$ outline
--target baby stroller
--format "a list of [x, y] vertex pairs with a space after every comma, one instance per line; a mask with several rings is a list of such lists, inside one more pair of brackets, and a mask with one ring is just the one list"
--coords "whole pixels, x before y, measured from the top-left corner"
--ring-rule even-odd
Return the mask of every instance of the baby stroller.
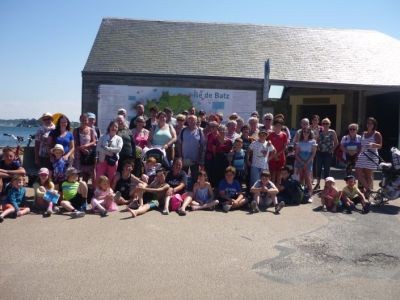
[[[382, 171], [382, 179], [379, 184], [380, 188], [376, 191], [372, 191], [368, 196], [368, 199], [372, 204], [377, 206], [386, 204], [390, 200], [394, 200], [400, 196], [400, 150], [392, 146], [391, 151], [391, 163], [385, 162], [379, 155], [378, 157], [381, 162], [378, 165], [378, 169]], [[370, 151], [364, 153], [372, 162], [373, 160], [369, 155], [377, 155]]]
[[170, 169], [170, 165], [167, 159], [166, 155], [164, 151], [158, 148], [152, 148], [148, 150], [142, 155], [143, 160], [142, 158], [143, 164], [144, 164], [149, 157], [152, 157], [156, 159], [157, 163], [160, 163], [162, 167], [168, 170]]

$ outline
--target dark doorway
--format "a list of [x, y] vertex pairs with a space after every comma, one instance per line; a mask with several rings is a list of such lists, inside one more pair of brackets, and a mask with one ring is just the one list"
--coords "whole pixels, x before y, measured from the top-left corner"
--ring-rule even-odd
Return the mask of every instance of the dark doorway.
[[[299, 105], [298, 108], [298, 114], [297, 119], [299, 123], [302, 118], [308, 118], [311, 122], [311, 117], [314, 115], [319, 115], [321, 121], [326, 117], [330, 119], [331, 123], [331, 124], [330, 128], [335, 130], [336, 128], [336, 105]], [[296, 125], [299, 126], [299, 124]]]
[[[378, 131], [381, 132], [383, 139], [383, 148], [379, 151], [381, 155], [385, 160], [390, 161], [391, 157], [390, 151], [391, 147], [398, 147], [399, 121], [399, 109], [400, 93], [392, 93], [388, 94], [385, 94], [367, 97], [367, 102], [366, 117], [373, 117], [377, 120], [378, 124]], [[361, 130], [365, 130], [365, 120], [363, 124], [364, 128], [360, 128]]]

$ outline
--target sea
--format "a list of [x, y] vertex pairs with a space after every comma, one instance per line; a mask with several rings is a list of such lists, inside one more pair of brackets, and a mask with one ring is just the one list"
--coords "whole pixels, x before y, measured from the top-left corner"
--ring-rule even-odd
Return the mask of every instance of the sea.
[[[23, 137], [23, 141], [20, 145], [24, 147], [27, 146], [28, 140], [30, 136], [31, 135], [35, 135], [35, 134], [38, 129], [38, 127], [12, 127], [0, 126], [0, 147], [10, 146], [11, 147], [16, 147], [17, 145], [17, 141], [13, 138], [6, 135], [11, 135]], [[34, 141], [33, 139], [30, 145], [30, 146], [34, 147]]]

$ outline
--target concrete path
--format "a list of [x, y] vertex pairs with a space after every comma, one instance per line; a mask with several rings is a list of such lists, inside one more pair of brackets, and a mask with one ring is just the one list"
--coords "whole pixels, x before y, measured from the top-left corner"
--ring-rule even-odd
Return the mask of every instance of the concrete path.
[[[235, 211], [227, 214], [216, 211], [190, 212], [185, 218], [174, 214], [163, 216], [156, 210], [133, 220], [128, 213], [115, 212], [102, 219], [97, 215], [88, 215], [81, 219], [71, 219], [66, 215], [55, 215], [46, 219], [33, 214], [15, 220], [7, 219], [0, 226], [0, 287], [2, 299], [190, 299], [255, 299], [400, 299], [400, 200], [395, 200], [367, 215], [317, 212], [312, 209], [318, 205], [318, 200], [313, 204], [284, 208], [280, 215], [264, 212], [252, 215], [244, 211]], [[339, 188], [344, 184], [338, 181]]]

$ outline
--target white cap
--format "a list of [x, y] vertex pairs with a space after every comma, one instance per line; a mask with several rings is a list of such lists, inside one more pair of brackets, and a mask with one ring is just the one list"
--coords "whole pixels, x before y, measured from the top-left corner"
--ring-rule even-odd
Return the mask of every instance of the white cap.
[[332, 177], [327, 177], [326, 179], [325, 177], [325, 182], [330, 182], [335, 183], [335, 179]]

